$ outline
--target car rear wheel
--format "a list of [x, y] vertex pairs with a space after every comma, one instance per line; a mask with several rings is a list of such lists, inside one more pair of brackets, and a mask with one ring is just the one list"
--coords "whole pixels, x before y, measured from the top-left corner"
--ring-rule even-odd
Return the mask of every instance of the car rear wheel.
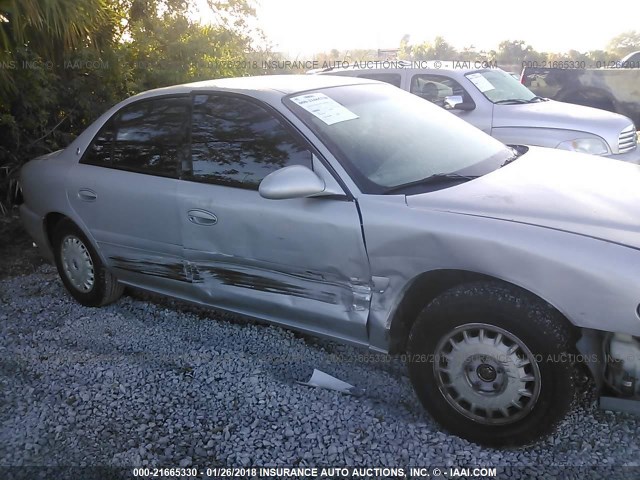
[[575, 386], [571, 331], [557, 312], [550, 306], [528, 294], [498, 283], [476, 283], [456, 287], [444, 293], [423, 309], [411, 330], [408, 345], [410, 378], [423, 405], [440, 424], [453, 433], [478, 443], [495, 446], [526, 444], [549, 432], [566, 413], [573, 401]]
[[117, 280], [104, 266], [99, 257], [86, 237], [75, 224], [68, 220], [63, 220], [56, 227], [53, 235], [54, 253], [57, 270], [67, 290], [80, 304], [93, 307], [102, 306], [114, 302], [122, 295], [124, 288]]

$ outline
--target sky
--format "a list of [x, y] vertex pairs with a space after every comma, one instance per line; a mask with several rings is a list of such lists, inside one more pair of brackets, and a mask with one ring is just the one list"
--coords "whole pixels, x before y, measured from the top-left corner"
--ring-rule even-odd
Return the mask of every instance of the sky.
[[552, 0], [539, 0], [532, 2], [517, 0], [465, 0], [449, 1], [427, 0], [389, 0], [385, 2], [360, 0], [256, 0], [258, 24], [272, 42], [273, 49], [301, 59], [310, 54], [337, 49], [342, 51], [350, 49], [384, 49], [397, 48], [403, 35], [408, 33], [412, 44], [433, 40], [435, 36], [441, 36], [458, 49], [472, 45], [479, 51], [496, 49], [501, 40], [523, 40], [539, 51], [565, 52], [571, 49], [582, 51], [603, 49], [612, 37], [629, 30], [640, 30], [640, 0], [619, 0], [615, 2], [587, 2]]

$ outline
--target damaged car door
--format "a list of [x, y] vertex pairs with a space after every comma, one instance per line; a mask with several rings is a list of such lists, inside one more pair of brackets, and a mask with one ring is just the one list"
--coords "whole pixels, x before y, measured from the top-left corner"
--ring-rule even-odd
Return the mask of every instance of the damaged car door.
[[176, 199], [179, 169], [186, 145], [189, 117], [189, 98], [185, 96], [174, 96], [134, 102], [123, 107], [102, 126], [67, 179], [66, 189], [69, 202], [96, 241], [107, 263], [117, 271], [118, 278], [144, 287], [161, 288], [178, 286], [185, 281], [182, 263], [182, 248]]
[[300, 165], [317, 170], [324, 169], [309, 144], [274, 111], [254, 99], [234, 94], [199, 94], [193, 96], [190, 163], [184, 165], [179, 190], [179, 209], [186, 267], [190, 273], [194, 296], [200, 301], [244, 314], [265, 317], [272, 321], [301, 328], [321, 334], [337, 334], [350, 342], [363, 343], [367, 342], [366, 325], [371, 294], [369, 267], [356, 203], [341, 190], [321, 197], [268, 200], [258, 193], [259, 183], [269, 174], [284, 167]]

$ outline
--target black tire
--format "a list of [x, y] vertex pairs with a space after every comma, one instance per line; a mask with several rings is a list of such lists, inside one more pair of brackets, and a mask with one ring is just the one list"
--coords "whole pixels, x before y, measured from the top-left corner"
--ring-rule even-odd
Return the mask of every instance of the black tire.
[[[71, 220], [66, 219], [59, 222], [53, 233], [53, 247], [56, 266], [63, 283], [70, 294], [80, 303], [85, 306], [94, 307], [104, 306], [117, 300], [122, 295], [124, 288], [111, 273], [104, 266], [91, 243], [77, 226]], [[86, 252], [90, 261], [92, 273], [84, 288], [77, 286], [78, 281], [74, 282], [73, 275], [65, 267], [65, 262], [63, 258], [63, 246], [67, 242], [71, 242], [80, 252]], [[70, 271], [74, 265], [69, 265], [66, 261]]]
[[[435, 420], [452, 433], [477, 443], [492, 446], [515, 446], [529, 443], [550, 432], [571, 407], [575, 394], [574, 339], [570, 327], [555, 309], [526, 292], [495, 282], [478, 282], [455, 287], [443, 293], [422, 310], [412, 328], [408, 340], [409, 375], [417, 394], [423, 405]], [[506, 409], [503, 404], [511, 398], [517, 402]], [[531, 363], [520, 367], [521, 359], [532, 359]], [[492, 352], [504, 352], [496, 356]]]

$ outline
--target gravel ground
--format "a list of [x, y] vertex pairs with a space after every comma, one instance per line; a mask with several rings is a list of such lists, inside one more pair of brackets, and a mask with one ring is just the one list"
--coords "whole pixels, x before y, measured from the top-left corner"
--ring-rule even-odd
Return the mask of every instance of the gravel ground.
[[[103, 309], [81, 307], [66, 294], [54, 268], [43, 264], [35, 273], [0, 280], [0, 466], [6, 466], [316, 466], [464, 466], [519, 467], [510, 473], [505, 470], [499, 478], [549, 478], [549, 466], [572, 466], [559, 474], [559, 478], [585, 478], [590, 469], [574, 467], [612, 466], [619, 477], [639, 478], [640, 470], [621, 466], [640, 466], [640, 420], [629, 415], [598, 411], [590, 384], [583, 385], [577, 405], [555, 434], [528, 448], [505, 450], [486, 449], [439, 431], [437, 425], [424, 413], [413, 392], [404, 366], [397, 360], [359, 363], [356, 356], [366, 352], [327, 341], [314, 340], [282, 329], [136, 292]], [[363, 395], [351, 396], [296, 384], [309, 378], [315, 367], [365, 390]]]

